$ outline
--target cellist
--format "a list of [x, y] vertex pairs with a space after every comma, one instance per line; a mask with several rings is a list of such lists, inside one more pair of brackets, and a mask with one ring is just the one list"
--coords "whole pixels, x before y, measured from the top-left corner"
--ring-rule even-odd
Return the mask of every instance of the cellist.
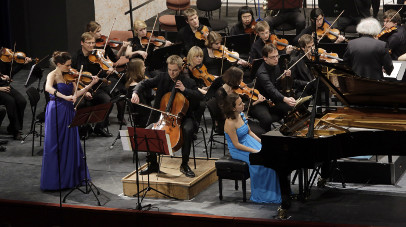
[[[186, 114], [182, 118], [181, 129], [183, 133], [182, 158], [182, 163], [180, 167], [180, 172], [184, 173], [187, 177], [195, 178], [195, 174], [188, 165], [190, 151], [192, 143], [192, 139], [193, 133], [197, 124], [193, 116], [193, 112], [198, 108], [200, 100], [203, 100], [203, 94], [199, 92], [196, 83], [191, 79], [181, 74], [183, 62], [182, 58], [176, 55], [173, 55], [167, 58], [167, 72], [163, 72], [152, 78], [144, 80], [136, 85], [132, 95], [131, 102], [136, 103], [140, 102], [139, 96], [144, 90], [148, 89], [157, 88], [156, 96], [154, 106], [157, 110], [160, 106], [162, 97], [167, 93], [172, 91], [174, 86], [178, 92], [181, 92], [189, 102], [189, 108]], [[139, 174], [147, 174], [159, 171], [159, 166], [156, 155], [155, 153], [149, 153], [147, 157], [147, 162], [149, 162], [149, 168], [143, 171]], [[159, 112], [153, 111], [149, 120], [149, 123], [153, 123], [158, 122]]]

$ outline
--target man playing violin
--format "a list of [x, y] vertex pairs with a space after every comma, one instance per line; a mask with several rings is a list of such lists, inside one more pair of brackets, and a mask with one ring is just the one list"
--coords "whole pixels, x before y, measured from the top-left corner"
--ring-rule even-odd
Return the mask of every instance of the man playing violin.
[[[172, 91], [174, 87], [185, 96], [189, 103], [189, 108], [185, 116], [182, 117], [181, 129], [183, 134], [182, 157], [182, 163], [179, 170], [188, 177], [195, 177], [195, 175], [188, 165], [189, 158], [193, 134], [198, 123], [194, 119], [193, 113], [198, 108], [200, 100], [203, 100], [203, 95], [199, 91], [195, 82], [181, 73], [183, 62], [182, 58], [176, 55], [173, 55], [167, 58], [167, 64], [168, 68], [167, 72], [163, 72], [153, 78], [148, 79], [138, 83], [134, 89], [131, 102], [135, 103], [139, 103], [139, 95], [146, 89], [157, 88], [156, 96], [154, 104], [154, 108], [159, 108], [162, 97], [167, 93]], [[149, 168], [141, 172], [141, 174], [147, 174], [160, 171], [157, 161], [156, 153], [149, 153], [146, 161], [150, 163]], [[159, 112], [153, 111], [150, 118], [149, 123], [154, 123], [158, 121], [159, 116]]]
[[[179, 43], [183, 43], [184, 47], [183, 54], [186, 56], [191, 47], [196, 46], [200, 46], [198, 47], [204, 48], [204, 46], [205, 40], [208, 34], [211, 30], [212, 29], [200, 24], [198, 15], [196, 10], [192, 8], [189, 8], [182, 12], [185, 20], [188, 25], [189, 26], [185, 26], [180, 29], [177, 35], [176, 42]], [[203, 37], [202, 40], [196, 38], [196, 33], [200, 33], [203, 29], [203, 28], [208, 29], [208, 32], [202, 32], [205, 33], [200, 35]]]
[[[261, 21], [256, 23], [255, 29], [259, 37], [253, 44], [250, 51], [249, 56], [249, 61], [250, 63], [254, 61], [255, 60], [262, 59], [262, 50], [265, 45], [265, 44], [270, 43], [270, 34], [271, 36], [269, 24], [265, 21]], [[292, 45], [288, 45], [280, 54], [291, 54], [294, 48]]]
[[[316, 33], [320, 34], [324, 34], [325, 30], [327, 30], [328, 29], [330, 25], [328, 23], [325, 19], [324, 12], [319, 8], [314, 8], [310, 13], [310, 15], [311, 25], [302, 30], [301, 33], [294, 38], [293, 43], [295, 45], [299, 44], [298, 43], [299, 38], [303, 36], [305, 34], [309, 34], [309, 35], [313, 34], [315, 30], [315, 25], [318, 32]], [[346, 38], [338, 33], [334, 40], [331, 40], [327, 38], [327, 34], [328, 36], [329, 34], [327, 31], [326, 36], [324, 36], [322, 40], [325, 41], [330, 41], [336, 43], [340, 43], [344, 41]]]
[[[89, 72], [93, 75], [97, 75], [101, 78], [105, 78], [115, 70], [110, 67], [107, 72], [103, 71], [100, 65], [94, 63], [89, 60], [89, 56], [92, 52], [95, 46], [95, 38], [93, 34], [89, 32], [86, 32], [81, 35], [81, 47], [72, 57], [72, 68], [79, 70], [83, 64], [83, 71]], [[91, 106], [110, 102], [109, 90], [106, 85], [102, 85], [97, 91], [97, 93], [93, 94], [90, 92], [86, 92], [83, 101], [79, 104], [78, 109], [88, 106]], [[108, 137], [113, 136], [104, 129], [108, 126], [108, 116], [105, 121], [97, 123], [94, 129], [94, 133], [103, 136]], [[81, 134], [87, 137], [89, 133], [90, 129], [81, 129]], [[98, 87], [102, 81], [100, 81], [93, 88]]]
[[405, 28], [401, 24], [401, 18], [399, 14], [396, 10], [391, 9], [384, 12], [383, 21], [384, 19], [384, 30], [378, 35], [379, 39], [388, 43], [388, 47], [391, 52], [390, 53], [392, 60], [397, 60], [402, 55], [406, 53], [406, 32]]
[[296, 101], [294, 97], [288, 97], [284, 95], [280, 92], [280, 82], [278, 79], [284, 72], [285, 76], [291, 76], [291, 70], [286, 70], [283, 72], [281, 70], [278, 63], [279, 59], [279, 54], [277, 48], [272, 44], [268, 44], [264, 46], [262, 52], [264, 61], [257, 71], [256, 75], [257, 79], [256, 83], [256, 87], [259, 91], [266, 99], [270, 99], [275, 105], [271, 107], [268, 105], [256, 105], [256, 110], [251, 112], [254, 117], [260, 119], [261, 126], [267, 131], [271, 130], [271, 125], [272, 123], [280, 120], [296, 105]]
[[377, 80], [383, 79], [383, 69], [388, 74], [390, 74], [394, 67], [389, 52], [387, 43], [383, 41], [373, 38], [381, 32], [381, 24], [374, 18], [368, 18], [361, 20], [357, 27], [357, 32], [360, 33], [361, 37], [350, 41], [344, 54], [343, 61], [348, 62], [354, 72], [359, 76]]

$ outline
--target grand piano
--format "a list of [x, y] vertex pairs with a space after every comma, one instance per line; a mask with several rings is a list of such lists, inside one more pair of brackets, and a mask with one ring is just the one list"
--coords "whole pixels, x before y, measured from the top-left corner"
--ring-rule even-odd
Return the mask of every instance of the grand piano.
[[349, 67], [343, 64], [315, 63], [309, 63], [308, 66], [314, 75], [320, 79], [339, 100], [343, 106], [328, 109], [324, 114], [314, 120], [314, 133], [312, 137], [307, 137], [311, 115], [307, 108], [300, 106], [290, 113], [284, 120], [284, 124], [279, 131], [272, 131], [262, 136], [262, 148], [259, 153], [250, 153], [250, 163], [256, 165], [263, 165], [273, 169], [278, 173], [281, 187], [282, 199], [282, 208], [286, 209], [290, 208], [290, 182], [288, 177], [293, 170], [314, 168], [318, 164], [342, 158], [365, 155], [406, 155], [406, 110], [401, 108], [406, 107], [406, 83], [371, 80], [357, 76]]

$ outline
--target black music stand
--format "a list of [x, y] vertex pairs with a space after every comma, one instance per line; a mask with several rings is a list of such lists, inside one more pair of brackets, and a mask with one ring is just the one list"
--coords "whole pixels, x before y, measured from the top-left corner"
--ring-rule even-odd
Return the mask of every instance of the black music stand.
[[239, 53], [241, 58], [241, 55], [248, 56], [250, 49], [250, 45], [247, 45], [247, 43], [251, 43], [251, 35], [249, 34], [239, 34], [241, 35], [225, 36], [223, 40], [225, 41], [225, 46], [229, 49], [233, 51], [235, 51]]
[[182, 51], [182, 45], [184, 44], [176, 44], [169, 46], [160, 48], [155, 50], [149, 55], [148, 56], [145, 61], [145, 65], [148, 65], [150, 71], [155, 70], [159, 70], [163, 69], [166, 65], [166, 60], [169, 56], [174, 55], [180, 55]]
[[[141, 204], [147, 193], [152, 190], [168, 198], [177, 199], [162, 192], [150, 186], [150, 177], [148, 173], [147, 187], [140, 191], [139, 188], [139, 177], [138, 168], [139, 170], [138, 162], [139, 164], [138, 152], [153, 152], [159, 154], [172, 155], [172, 151], [170, 143], [164, 130], [157, 130], [140, 128], [128, 127], [128, 136], [121, 136], [126, 137], [130, 140], [132, 150], [136, 160], [136, 167], [137, 171], [136, 173], [137, 189], [137, 193], [133, 196], [137, 196], [138, 202], [137, 209], [141, 210], [143, 208]], [[144, 192], [140, 201], [139, 195]], [[150, 168], [148, 163], [147, 161], [148, 168]], [[150, 205], [145, 206], [150, 208]]]
[[[69, 127], [81, 126], [85, 126], [92, 123], [96, 123], [104, 121], [107, 116], [112, 104], [111, 102], [102, 104], [85, 108], [79, 109], [76, 114]], [[73, 188], [64, 196], [63, 201], [65, 203], [67, 197], [76, 189], [80, 191], [85, 194], [93, 193], [97, 200], [99, 206], [101, 205], [99, 200], [97, 196], [101, 194], [100, 193], [96, 186], [92, 182], [87, 176], [87, 172], [86, 170], [87, 166], [86, 151], [86, 136], [83, 140], [84, 147], [83, 152], [83, 158], [85, 162], [84, 169], [85, 167], [85, 179], [83, 179], [85, 186], [85, 192], [79, 187], [83, 186], [82, 182]], [[97, 193], [97, 195], [94, 191], [92, 187], [94, 187]]]

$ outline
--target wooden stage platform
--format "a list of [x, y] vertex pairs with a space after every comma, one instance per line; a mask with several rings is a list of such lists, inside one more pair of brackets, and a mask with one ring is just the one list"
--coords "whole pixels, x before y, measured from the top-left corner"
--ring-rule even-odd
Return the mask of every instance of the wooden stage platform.
[[[215, 163], [216, 159], [196, 158], [196, 169], [194, 169], [193, 159], [190, 158], [189, 165], [195, 173], [197, 177], [190, 178], [181, 173], [179, 168], [182, 160], [181, 157], [177, 157], [163, 156], [161, 159], [160, 173], [156, 173], [150, 174], [149, 178], [151, 187], [165, 194], [178, 199], [187, 200], [191, 199], [205, 189], [218, 180], [216, 172]], [[137, 193], [136, 176], [136, 170], [133, 171], [122, 179], [124, 196], [133, 196]], [[139, 175], [140, 183], [140, 191], [148, 186], [148, 175]], [[146, 195], [146, 197], [165, 198], [163, 195], [152, 190], [150, 190]], [[145, 165], [138, 169], [141, 170], [147, 167], [146, 163]]]

